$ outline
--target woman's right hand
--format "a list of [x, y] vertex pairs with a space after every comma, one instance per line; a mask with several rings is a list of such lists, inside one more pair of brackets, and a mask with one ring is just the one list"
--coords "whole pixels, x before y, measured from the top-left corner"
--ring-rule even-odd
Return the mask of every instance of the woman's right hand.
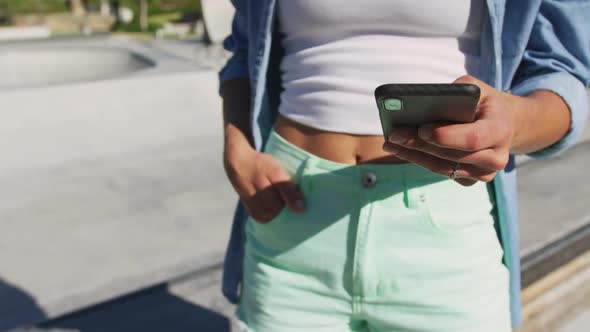
[[247, 144], [242, 144], [241, 146], [231, 148], [226, 145], [224, 153], [224, 166], [229, 179], [251, 217], [261, 223], [267, 223], [277, 216], [285, 206], [299, 213], [304, 212], [305, 207], [302, 195], [296, 186], [292, 183], [289, 175], [278, 161], [268, 154], [257, 151]]

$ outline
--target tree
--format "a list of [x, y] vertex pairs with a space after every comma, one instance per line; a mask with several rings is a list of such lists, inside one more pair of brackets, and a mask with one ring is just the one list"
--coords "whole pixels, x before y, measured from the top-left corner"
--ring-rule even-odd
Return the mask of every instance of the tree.
[[68, 3], [71, 13], [76, 16], [81, 16], [85, 14], [85, 1], [81, 0], [69, 0]]
[[139, 5], [139, 19], [140, 27], [142, 31], [146, 31], [148, 28], [148, 1], [146, 0], [140, 0]]

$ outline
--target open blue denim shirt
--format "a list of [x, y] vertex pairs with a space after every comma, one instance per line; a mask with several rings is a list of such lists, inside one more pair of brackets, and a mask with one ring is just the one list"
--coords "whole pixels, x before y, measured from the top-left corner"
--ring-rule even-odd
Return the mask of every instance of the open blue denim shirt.
[[[536, 90], [550, 90], [561, 96], [568, 106], [571, 113], [570, 129], [561, 140], [548, 147], [527, 155], [536, 158], [547, 158], [557, 155], [573, 145], [584, 129], [588, 113], [588, 101], [585, 89], [590, 79], [590, 1], [542, 0], [487, 0], [487, 12], [481, 34], [481, 65], [479, 78], [499, 90], [510, 92], [515, 95], [526, 95]], [[276, 0], [232, 0], [236, 10], [232, 25], [232, 34], [224, 40], [224, 49], [234, 53], [219, 73], [220, 86], [227, 80], [237, 78], [249, 78], [251, 86], [251, 126], [256, 149], [260, 150], [267, 138], [277, 114], [280, 93], [282, 89], [279, 66], [283, 51], [276, 27]], [[514, 158], [512, 154], [508, 164], [489, 185], [495, 194], [496, 202], [496, 229], [504, 251], [503, 261], [510, 271], [510, 308], [513, 328], [518, 328], [522, 324], [520, 260], [516, 178]], [[230, 302], [237, 303], [242, 275], [242, 265], [244, 250], [244, 226], [247, 216], [244, 208], [238, 201], [224, 263], [222, 292]]]

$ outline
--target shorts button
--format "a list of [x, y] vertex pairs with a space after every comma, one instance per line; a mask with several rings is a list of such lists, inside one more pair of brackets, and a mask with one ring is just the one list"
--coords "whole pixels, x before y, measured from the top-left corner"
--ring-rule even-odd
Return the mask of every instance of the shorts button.
[[362, 185], [366, 188], [371, 188], [375, 186], [377, 182], [377, 177], [375, 173], [371, 172], [365, 172], [362, 176]]

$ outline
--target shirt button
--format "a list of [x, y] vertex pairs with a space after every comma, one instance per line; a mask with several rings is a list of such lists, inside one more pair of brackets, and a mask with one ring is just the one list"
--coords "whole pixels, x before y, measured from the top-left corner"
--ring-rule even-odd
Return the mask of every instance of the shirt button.
[[366, 188], [371, 188], [375, 186], [377, 182], [377, 177], [375, 173], [371, 172], [365, 172], [362, 176], [362, 185]]

